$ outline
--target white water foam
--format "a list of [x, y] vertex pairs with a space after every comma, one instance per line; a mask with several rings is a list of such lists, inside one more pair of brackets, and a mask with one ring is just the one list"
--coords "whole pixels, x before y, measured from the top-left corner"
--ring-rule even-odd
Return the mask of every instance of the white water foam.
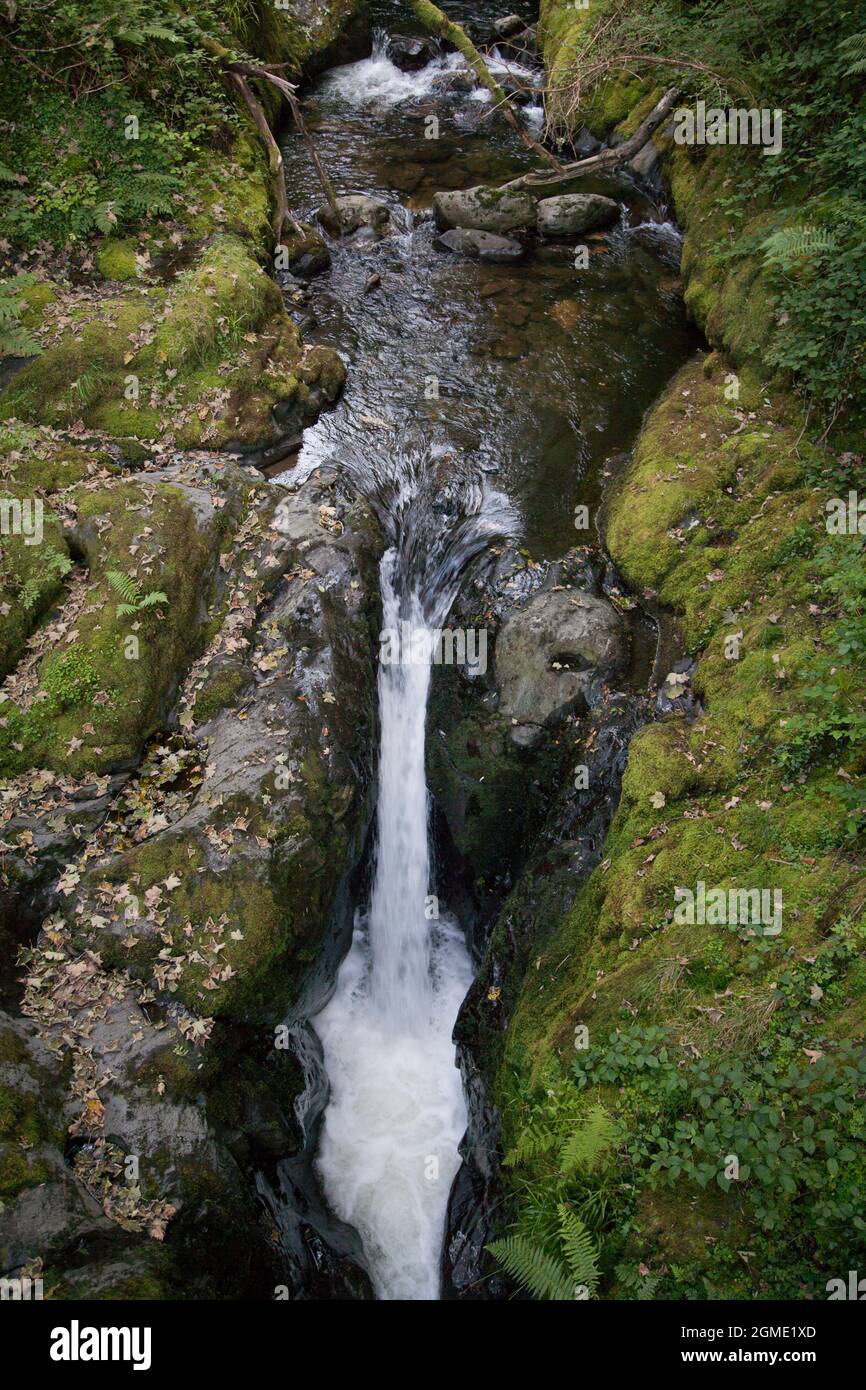
[[[470, 70], [466, 59], [458, 52], [445, 53], [433, 59], [416, 73], [404, 72], [391, 61], [388, 51], [389, 37], [382, 31], [375, 31], [371, 57], [332, 69], [322, 81], [319, 89], [323, 97], [337, 99], [351, 106], [387, 109], [407, 101], [422, 100], [434, 92], [446, 88], [456, 73], [468, 74]], [[488, 70], [495, 76], [511, 75], [531, 88], [537, 80], [537, 74], [524, 65], [512, 60], [504, 60], [496, 49], [487, 60]], [[469, 94], [470, 100], [484, 102], [492, 101], [491, 94], [484, 87], [475, 84]]]
[[403, 72], [388, 57], [388, 37], [378, 31], [374, 37], [373, 51], [370, 57], [332, 69], [321, 83], [320, 90], [323, 96], [336, 98], [351, 106], [385, 108], [396, 106], [405, 101], [423, 99], [448, 80], [449, 75], [465, 67], [465, 61], [459, 53], [451, 53], [434, 59], [419, 71], [413, 73]]
[[[317, 1163], [332, 1210], [359, 1230], [377, 1297], [388, 1300], [433, 1300], [440, 1296], [439, 1264], [449, 1192], [460, 1162], [458, 1147], [468, 1119], [452, 1036], [456, 1016], [473, 974], [459, 924], [449, 915], [428, 919], [425, 908], [429, 887], [428, 808], [424, 761], [424, 739], [430, 663], [409, 660], [379, 667], [380, 751], [376, 869], [368, 917], [357, 919], [352, 946], [338, 974], [335, 995], [313, 1022], [322, 1044], [331, 1089]], [[390, 580], [395, 552], [388, 551], [382, 562], [383, 627], [398, 633], [407, 617], [417, 643], [423, 631], [431, 655], [433, 638], [414, 594], [403, 608]]]

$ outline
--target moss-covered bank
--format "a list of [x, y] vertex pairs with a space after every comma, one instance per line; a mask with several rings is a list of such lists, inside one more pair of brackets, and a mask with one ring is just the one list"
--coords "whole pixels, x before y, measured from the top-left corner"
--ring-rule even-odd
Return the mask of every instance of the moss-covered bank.
[[[588, 1286], [610, 1297], [823, 1297], [826, 1280], [866, 1259], [863, 1015], [866, 984], [862, 813], [864, 668], [862, 536], [827, 534], [827, 502], [852, 484], [856, 458], [811, 436], [802, 407], [767, 360], [778, 308], [759, 238], [770, 212], [753, 206], [745, 230], [756, 242], [750, 255], [727, 256], [737, 211], [724, 202], [742, 151], [679, 147], [663, 131], [655, 140], [686, 237], [683, 257], [686, 303], [716, 351], [694, 357], [649, 413], [629, 464], [608, 498], [605, 543], [632, 588], [676, 624], [689, 664], [670, 679], [694, 698], [689, 717], [661, 716], [632, 740], [619, 803], [599, 865], [562, 911], [537, 882], [519, 884], [502, 920], [535, 898], [533, 953], [499, 1056], [496, 1085], [510, 1157], [518, 1231], [559, 1259], [563, 1258], [562, 1202], [587, 1225], [599, 1255]], [[651, 81], [613, 72], [582, 107], [560, 115], [601, 135], [632, 129], [658, 95]], [[542, 3], [541, 39], [551, 77], [560, 88], [594, 21], [557, 0]], [[730, 892], [762, 888], [780, 911], [761, 924], [735, 919]], [[688, 919], [683, 889], [697, 892], [724, 889], [726, 914]]]

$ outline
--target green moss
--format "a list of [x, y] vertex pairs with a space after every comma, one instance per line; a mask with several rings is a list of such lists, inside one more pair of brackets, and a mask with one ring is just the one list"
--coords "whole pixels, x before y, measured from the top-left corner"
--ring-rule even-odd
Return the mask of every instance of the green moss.
[[27, 639], [43, 615], [60, 596], [71, 564], [61, 526], [56, 516], [27, 490], [6, 488], [0, 489], [0, 509], [14, 505], [22, 508], [21, 514], [28, 522], [30, 534], [3, 534], [0, 538], [0, 677], [5, 676], [17, 663]]
[[[106, 770], [132, 761], [162, 716], [165, 699], [201, 642], [200, 605], [218, 538], [199, 526], [183, 492], [162, 483], [146, 493], [136, 484], [127, 482], [77, 494], [79, 525], [92, 584], [87, 606], [76, 621], [77, 641], [64, 649], [55, 648], [44, 657], [39, 671], [42, 695], [23, 709], [10, 701], [4, 706], [8, 742], [0, 754], [0, 766], [8, 776], [36, 765], [75, 774]], [[164, 590], [169, 602], [158, 612], [151, 610], [135, 621], [117, 614], [118, 597], [106, 578], [108, 570], [130, 571], [130, 545], [137, 545], [139, 560], [149, 552], [156, 561], [143, 587]], [[90, 530], [90, 518], [101, 523]]]
[[46, 1181], [52, 1175], [42, 1153], [46, 1145], [59, 1146], [63, 1141], [62, 1126], [55, 1124], [48, 1115], [48, 1096], [52, 1080], [32, 1058], [23, 1038], [11, 1024], [3, 1023], [0, 1027], [0, 1206], [14, 1199], [20, 1191]]
[[252, 676], [248, 668], [241, 666], [222, 666], [210, 672], [202, 688], [197, 692], [195, 700], [195, 716], [197, 723], [205, 723], [213, 719], [220, 711], [233, 705], [240, 694], [252, 684]]
[[121, 282], [135, 279], [137, 275], [136, 243], [130, 239], [106, 238], [100, 244], [95, 255], [96, 265], [100, 274], [109, 279]]

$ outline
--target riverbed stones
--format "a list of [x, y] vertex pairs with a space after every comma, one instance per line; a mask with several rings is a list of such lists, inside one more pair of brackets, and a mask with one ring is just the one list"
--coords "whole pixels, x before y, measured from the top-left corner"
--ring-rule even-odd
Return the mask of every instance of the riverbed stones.
[[522, 258], [525, 250], [520, 243], [513, 239], [487, 232], [470, 229], [455, 228], [441, 234], [436, 239], [436, 244], [463, 256], [492, 263], [511, 263]]
[[458, 228], [482, 231], [503, 235], [518, 228], [530, 226], [535, 221], [535, 199], [527, 192], [481, 185], [466, 190], [440, 191], [434, 194], [432, 207], [435, 220], [439, 229]]
[[335, 199], [339, 220], [330, 205], [326, 204], [318, 209], [317, 218], [326, 231], [333, 235], [348, 234], [362, 227], [369, 227], [378, 233], [383, 232], [390, 219], [390, 211], [386, 203], [378, 199], [364, 195], [344, 195]]
[[540, 235], [547, 237], [573, 237], [614, 222], [619, 217], [619, 206], [616, 201], [598, 194], [567, 194], [540, 200], [537, 205], [537, 229]]
[[495, 651], [495, 678], [500, 697], [499, 713], [511, 722], [510, 736], [515, 745], [526, 748], [537, 746], [546, 725], [585, 705], [588, 689], [594, 680], [611, 676], [624, 668], [627, 650], [627, 632], [622, 617], [607, 599], [577, 589], [537, 593], [521, 608], [507, 615], [497, 636]]

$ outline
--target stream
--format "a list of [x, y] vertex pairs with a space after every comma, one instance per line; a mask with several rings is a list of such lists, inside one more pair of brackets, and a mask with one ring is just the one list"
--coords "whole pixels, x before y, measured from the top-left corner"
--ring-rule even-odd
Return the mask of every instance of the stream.
[[[279, 480], [295, 485], [321, 465], [344, 469], [374, 508], [388, 541], [380, 572], [383, 632], [397, 635], [378, 665], [379, 743], [375, 854], [368, 897], [354, 905], [354, 930], [330, 997], [312, 1022], [322, 1046], [329, 1088], [315, 1166], [330, 1210], [358, 1234], [374, 1291], [379, 1299], [437, 1299], [447, 1207], [468, 1117], [451, 1032], [474, 971], [459, 920], [432, 895], [425, 729], [433, 646], [467, 571], [488, 546], [506, 536], [538, 560], [557, 558], [581, 540], [571, 520], [578, 503], [597, 506], [609, 462], [629, 448], [645, 410], [694, 344], [678, 291], [679, 236], [652, 193], [624, 174], [587, 184], [621, 201], [621, 220], [608, 234], [588, 236], [589, 267], [576, 269], [572, 245], [532, 242], [519, 266], [483, 264], [438, 248], [429, 206], [435, 190], [501, 181], [530, 166], [533, 158], [506, 126], [490, 119], [489, 102], [456, 54], [442, 56], [417, 73], [403, 73], [390, 61], [384, 30], [409, 32], [402, 7], [377, 4], [378, 31], [372, 57], [328, 72], [306, 93], [308, 124], [339, 193], [361, 193], [387, 201], [392, 219], [384, 236], [365, 228], [331, 245], [332, 268], [302, 289], [290, 284], [287, 298], [308, 339], [338, 348], [350, 367], [344, 397], [305, 432], [300, 452]], [[283, 147], [295, 215], [312, 221], [322, 193], [302, 142], [291, 134]], [[490, 24], [470, 3], [446, 7], [462, 23]], [[543, 113], [532, 98], [523, 113], [537, 134]], [[541, 76], [525, 67], [517, 73], [529, 86]]]

